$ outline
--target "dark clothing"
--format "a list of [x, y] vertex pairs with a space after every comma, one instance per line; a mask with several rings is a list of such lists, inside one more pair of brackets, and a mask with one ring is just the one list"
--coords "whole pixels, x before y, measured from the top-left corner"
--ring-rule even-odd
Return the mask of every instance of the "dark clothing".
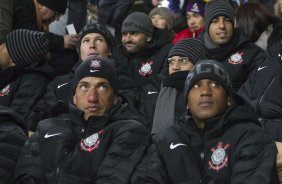
[[[223, 65], [225, 69], [229, 74], [231, 78], [233, 88], [236, 92], [249, 77], [256, 71], [261, 67], [275, 65], [275, 64], [262, 49], [247, 39], [247, 37], [238, 29], [234, 29], [234, 34], [232, 38], [229, 43], [219, 48], [215, 47], [210, 39], [207, 35], [207, 32], [201, 35], [206, 47], [208, 48], [209, 56], [212, 59], [218, 60]], [[261, 82], [260, 87], [263, 88], [265, 84]], [[274, 76], [269, 74], [269, 78]]]
[[[206, 121], [204, 129], [198, 129], [193, 119], [188, 117], [186, 121], [179, 125], [172, 126], [162, 131], [155, 136], [154, 142], [165, 167], [170, 180], [169, 183], [199, 183], [204, 180], [218, 184], [234, 183], [254, 183], [273, 184], [277, 183], [276, 172], [276, 155], [277, 153], [276, 146], [272, 139], [260, 126], [252, 108], [245, 104], [238, 104], [238, 106], [229, 107], [223, 114]], [[235, 101], [238, 102], [242, 101], [242, 99]]]
[[81, 30], [86, 24], [87, 9], [87, 5], [88, 1], [86, 0], [69, 0], [68, 3], [68, 16], [67, 25], [71, 24], [73, 23], [77, 33], [79, 33]]
[[[241, 87], [238, 91], [238, 94], [245, 99], [252, 105], [256, 112], [256, 114], [260, 121], [263, 127], [268, 131], [275, 141], [282, 141], [282, 130], [281, 126], [282, 118], [282, 108], [281, 110], [282, 104], [282, 94], [281, 96], [282, 84], [281, 67], [277, 61], [278, 66], [265, 65], [256, 71], [251, 78], [256, 79], [254, 80], [248, 79]], [[261, 85], [265, 83], [267, 85]]]
[[[48, 83], [46, 90], [44, 94], [41, 99], [37, 101], [30, 113], [29, 117], [28, 118], [28, 125], [31, 131], [35, 131], [37, 126], [39, 122], [40, 121], [44, 119], [54, 117], [60, 114], [65, 112], [65, 108], [63, 104], [68, 104], [72, 102], [73, 96], [73, 87], [74, 69], [71, 73], [64, 75], [55, 77], [53, 80]], [[80, 64], [76, 64], [75, 68]]]
[[282, 75], [280, 74], [275, 77], [272, 80], [269, 84], [266, 89], [263, 93], [260, 98], [253, 102], [251, 102], [255, 109], [258, 117], [261, 122], [263, 127], [268, 131], [275, 141], [280, 142], [282, 141], [282, 96], [281, 92], [282, 88]]
[[99, 10], [98, 17], [98, 22], [102, 24], [103, 25], [109, 25], [115, 28], [121, 28], [121, 25], [124, 19], [127, 15], [130, 9], [134, 3], [134, 0], [99, 0], [98, 6]]
[[119, 99], [119, 101], [107, 115], [97, 117], [97, 116], [90, 117], [86, 123], [82, 118], [82, 112], [70, 104], [70, 113], [61, 117], [45, 120], [39, 123], [37, 130], [28, 140], [24, 147], [17, 163], [16, 172], [15, 176], [18, 183], [26, 181], [37, 183], [48, 183], [52, 184], [61, 183], [90, 183], [129, 183], [131, 175], [134, 169], [143, 156], [149, 140], [149, 133], [143, 125], [144, 121], [128, 104]]
[[162, 129], [171, 125], [178, 122], [181, 118], [186, 112], [185, 101], [183, 92], [185, 80], [189, 72], [190, 71], [180, 71], [172, 74], [168, 76], [168, 78], [164, 81], [157, 100], [155, 109], [154, 114], [152, 129], [151, 133], [154, 134], [158, 132]]
[[[134, 86], [142, 86], [147, 84], [151, 84], [161, 87], [159, 82], [160, 76], [158, 76], [166, 67], [167, 63], [166, 61], [168, 53], [172, 46], [172, 45], [168, 40], [169, 35], [165, 30], [155, 29], [153, 37], [144, 50], [139, 53], [132, 55], [128, 54], [123, 46], [124, 45], [120, 45], [114, 49], [113, 58], [116, 64], [118, 71], [120, 75], [125, 75], [130, 83], [125, 83], [125, 86], [120, 86], [124, 88]], [[144, 67], [147, 66], [147, 68]]]
[[118, 70], [119, 76], [119, 87], [120, 91], [125, 97], [129, 99], [131, 104], [138, 108], [141, 113], [145, 115], [145, 116], [148, 121], [152, 121], [153, 116], [154, 108], [160, 88], [161, 82], [165, 78], [167, 70], [167, 56], [173, 44], [169, 42], [169, 35], [165, 30], [155, 29], [154, 34], [151, 40], [143, 51], [134, 55], [131, 55], [126, 52], [124, 46], [120, 45], [114, 50], [113, 55], [113, 59], [116, 64]]
[[17, 159], [21, 149], [25, 142], [27, 138], [27, 129], [24, 124], [24, 120], [13, 110], [7, 107], [1, 106], [0, 107], [0, 183], [3, 183], [8, 184], [13, 183], [14, 171]]
[[0, 91], [0, 105], [4, 106], [9, 107], [14, 110], [26, 121], [31, 109], [35, 104], [43, 95], [45, 91], [48, 78], [48, 71], [46, 71], [50, 69], [47, 65], [43, 65], [37, 68], [31, 68], [33, 67], [22, 69], [24, 68], [18, 68], [14, 66], [1, 70], [0, 71], [1, 86]]
[[281, 64], [282, 64], [281, 60], [282, 48], [281, 44], [282, 38], [282, 23], [277, 23], [273, 25], [273, 30], [270, 36], [267, 41], [267, 51], [269, 54], [273, 59]]

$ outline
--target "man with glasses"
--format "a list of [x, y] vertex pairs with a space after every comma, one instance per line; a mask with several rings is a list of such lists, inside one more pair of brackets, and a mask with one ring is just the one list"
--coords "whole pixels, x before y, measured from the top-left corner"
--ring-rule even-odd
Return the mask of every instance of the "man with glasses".
[[185, 102], [183, 93], [184, 85], [185, 80], [189, 72], [197, 61], [202, 59], [206, 59], [206, 52], [203, 41], [197, 38], [188, 38], [180, 41], [175, 44], [172, 48], [169, 53], [168, 57], [168, 67], [169, 75], [164, 81], [158, 97], [154, 113], [154, 116], [152, 128], [152, 134], [158, 133], [161, 129], [173, 124], [174, 124], [185, 114], [186, 110], [184, 103]]

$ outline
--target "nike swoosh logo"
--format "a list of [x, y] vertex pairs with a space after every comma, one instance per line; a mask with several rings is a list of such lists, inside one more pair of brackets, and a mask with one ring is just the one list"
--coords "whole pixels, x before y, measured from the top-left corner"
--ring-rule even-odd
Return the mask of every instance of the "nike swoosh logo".
[[259, 67], [258, 70], [259, 71], [269, 66], [262, 66], [264, 67]]
[[62, 84], [57, 86], [58, 89], [67, 84], [69, 83], [64, 83]]
[[159, 93], [156, 91], [149, 91], [148, 93], [149, 95], [152, 94]]
[[45, 138], [49, 138], [55, 136], [63, 134], [61, 133], [51, 134], [47, 133], [44, 137]]
[[91, 73], [99, 71], [100, 70], [93, 70], [91, 69], [90, 71]]
[[187, 145], [182, 143], [174, 144], [173, 145], [173, 141], [170, 145], [170, 149], [172, 150], [180, 146], [187, 146]]

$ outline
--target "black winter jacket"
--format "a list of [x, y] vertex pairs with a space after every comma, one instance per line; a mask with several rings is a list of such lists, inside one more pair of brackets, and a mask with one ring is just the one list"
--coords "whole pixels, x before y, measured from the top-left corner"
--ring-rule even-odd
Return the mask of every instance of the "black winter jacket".
[[155, 105], [158, 95], [162, 81], [165, 77], [167, 73], [167, 56], [173, 44], [169, 42], [169, 36], [166, 31], [155, 28], [154, 33], [152, 39], [145, 49], [140, 53], [134, 55], [130, 55], [127, 53], [122, 45], [120, 45], [114, 49], [113, 55], [113, 59], [116, 64], [118, 70], [119, 76], [119, 87], [121, 94], [125, 96], [130, 102], [132, 104], [145, 116], [147, 120], [152, 120]]
[[261, 128], [252, 108], [246, 104], [241, 104], [237, 106], [230, 107], [221, 115], [213, 118], [207, 121], [204, 129], [198, 129], [195, 124], [194, 120], [188, 116], [184, 119], [183, 123], [171, 126], [158, 133], [154, 138], [154, 145], [151, 146], [143, 160], [137, 168], [139, 172], [135, 172], [133, 179], [141, 183], [183, 184], [195, 184], [206, 183], [225, 184], [229, 183], [236, 184], [255, 184], [273, 184], [277, 183], [276, 168], [276, 157], [277, 151], [276, 146], [270, 135]]
[[60, 118], [48, 119], [40, 122], [35, 133], [29, 138], [24, 147], [18, 161], [15, 175], [17, 183], [23, 183], [28, 182], [52, 184], [63, 183], [88, 184], [97, 183], [129, 183], [133, 170], [142, 157], [148, 144], [150, 134], [142, 124], [144, 120], [139, 117], [133, 109], [130, 108], [127, 103], [122, 103], [121, 98], [114, 107], [108, 115], [97, 117], [93, 116], [86, 122], [82, 120], [82, 112], [71, 105], [69, 115]]
[[15, 110], [18, 114], [22, 116], [22, 118], [26, 121], [31, 109], [35, 104], [43, 95], [45, 91], [48, 80], [48, 71], [43, 71], [50, 68], [43, 65], [42, 67], [27, 68], [23, 69], [24, 68], [11, 67], [1, 70], [0, 71], [0, 76], [1, 82], [0, 86], [5, 86], [2, 88], [0, 88], [0, 105], [8, 107]]
[[[169, 183], [208, 183], [225, 184], [230, 183], [235, 184], [261, 184], [273, 184], [277, 183], [276, 170], [276, 156], [277, 152], [275, 144], [270, 135], [265, 132], [260, 126], [252, 108], [248, 105], [244, 104], [240, 104], [237, 106], [231, 107], [226, 110], [224, 114], [211, 119], [206, 122], [204, 129], [198, 129], [195, 124], [192, 118], [188, 118], [182, 125], [174, 125], [157, 134], [154, 141], [169, 179]], [[155, 175], [160, 175], [159, 169]]]
[[[211, 59], [215, 59], [221, 62], [221, 63], [229, 74], [230, 75], [234, 91], [237, 91], [247, 79], [251, 78], [254, 72], [262, 70], [268, 66], [275, 65], [265, 51], [264, 51], [258, 46], [253, 43], [237, 28], [234, 31], [233, 36], [229, 43], [219, 48], [210, 48], [207, 46], [209, 41], [207, 37], [207, 33], [202, 33], [201, 37], [204, 41], [208, 49], [209, 56]], [[261, 83], [260, 87], [264, 87], [265, 83]], [[274, 76], [269, 73], [268, 74], [269, 78]]]

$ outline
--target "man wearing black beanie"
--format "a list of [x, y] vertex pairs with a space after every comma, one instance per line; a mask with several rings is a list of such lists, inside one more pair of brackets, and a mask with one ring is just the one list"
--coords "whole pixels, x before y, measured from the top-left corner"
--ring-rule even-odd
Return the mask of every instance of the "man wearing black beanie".
[[151, 134], [155, 134], [165, 127], [177, 123], [180, 118], [184, 115], [186, 111], [183, 92], [185, 80], [189, 72], [198, 60], [206, 59], [206, 50], [203, 41], [197, 38], [186, 38], [178, 42], [173, 46], [168, 55], [168, 71], [169, 75], [164, 81], [161, 88], [156, 104], [156, 106], [153, 112], [153, 122]]
[[278, 184], [276, 169], [276, 159], [277, 151], [275, 143], [271, 136], [263, 129], [258, 121], [253, 108], [245, 101], [240, 97], [233, 93], [230, 77], [219, 62], [214, 60], [199, 60], [190, 71], [185, 82], [184, 94], [187, 113], [177, 124], [168, 127], [162, 130], [154, 136], [154, 146], [151, 147], [150, 152], [158, 154], [149, 154], [143, 159], [142, 168], [143, 173], [137, 173], [138, 183], [155, 183], [156, 179], [165, 178], [166, 182], [162, 182], [162, 184], [177, 184], [181, 183], [214, 184], [248, 183], [265, 184]]
[[235, 14], [231, 5], [225, 0], [210, 0], [205, 7], [205, 14], [204, 18], [206, 24], [204, 33], [200, 36], [203, 41], [208, 52], [208, 58], [215, 59], [221, 63], [231, 78], [233, 89], [246, 99], [248, 102], [256, 99], [262, 95], [263, 91], [270, 82], [274, 76], [282, 71], [278, 63], [272, 62], [271, 58], [261, 49], [247, 38], [239, 28], [234, 28], [235, 24], [235, 19], [234, 21]]
[[117, 73], [113, 65], [109, 59], [97, 56], [91, 56], [75, 70], [75, 72], [72, 92], [73, 96], [73, 102], [68, 105], [69, 112], [59, 117], [47, 119], [39, 123], [37, 129], [24, 146], [17, 163], [15, 173], [16, 183], [55, 183], [66, 183], [70, 184], [87, 183], [130, 183], [131, 176], [137, 165], [141, 160], [150, 140], [150, 135], [144, 125], [144, 120], [123, 98], [118, 95]]
[[0, 43], [0, 105], [11, 108], [21, 116], [26, 124], [27, 125], [28, 116], [32, 108], [39, 99], [43, 96], [52, 68], [47, 66], [44, 60], [44, 58], [48, 51], [48, 47], [49, 41], [45, 34], [45, 33], [23, 29], [18, 29], [10, 32], [7, 36], [4, 43]]
[[48, 84], [47, 90], [44, 96], [36, 105], [33, 109], [30, 115], [28, 123], [31, 130], [35, 131], [35, 128], [40, 120], [54, 116], [61, 112], [59, 103], [63, 102], [67, 104], [72, 100], [73, 93], [70, 91], [72, 88], [74, 76], [74, 70], [83, 62], [88, 58], [95, 55], [100, 56], [107, 58], [111, 58], [112, 50], [115, 44], [113, 35], [111, 33], [106, 27], [98, 23], [92, 23], [84, 26], [78, 35], [78, 41], [76, 46], [76, 50], [79, 55], [79, 60], [75, 66], [73, 67], [72, 71], [65, 75], [62, 75], [55, 78]]

